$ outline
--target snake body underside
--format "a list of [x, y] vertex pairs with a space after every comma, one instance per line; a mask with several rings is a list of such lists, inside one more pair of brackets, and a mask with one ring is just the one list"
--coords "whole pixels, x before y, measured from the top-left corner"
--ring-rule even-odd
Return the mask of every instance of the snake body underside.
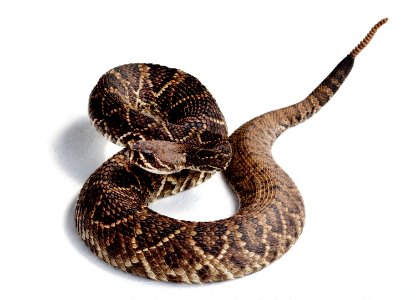
[[[320, 109], [338, 89], [348, 75], [358, 54], [368, 43], [376, 31], [387, 19], [375, 25], [363, 41], [341, 61], [322, 83], [304, 100], [296, 104], [258, 116], [240, 127], [229, 138], [224, 118], [213, 97], [196, 78], [180, 70], [151, 64], [129, 64], [114, 68], [102, 76], [90, 95], [89, 112], [96, 128], [114, 142], [125, 147], [109, 159], [91, 175], [81, 190], [76, 209], [76, 226], [81, 237], [96, 255], [115, 267], [134, 274], [158, 280], [191, 283], [210, 282], [236, 278], [255, 272], [265, 267], [288, 251], [301, 234], [304, 223], [304, 207], [300, 193], [291, 179], [275, 162], [271, 154], [271, 147], [277, 137], [288, 128], [303, 122]], [[174, 194], [197, 185], [209, 178], [212, 173], [224, 169], [224, 174], [240, 202], [240, 210], [232, 217], [212, 222], [195, 222], [176, 220], [157, 213], [148, 208], [148, 203], [158, 198]]]

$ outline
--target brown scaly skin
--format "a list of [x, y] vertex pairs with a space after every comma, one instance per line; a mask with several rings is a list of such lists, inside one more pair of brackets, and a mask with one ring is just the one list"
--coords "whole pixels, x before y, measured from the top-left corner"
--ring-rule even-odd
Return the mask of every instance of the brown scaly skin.
[[[348, 75], [358, 54], [366, 45], [379, 27], [388, 20], [384, 19], [377, 24], [360, 44], [343, 59], [322, 83], [304, 100], [291, 106], [266, 113], [244, 124], [230, 136], [232, 155], [227, 139], [227, 131], [223, 117], [213, 98], [197, 79], [179, 70], [154, 65], [134, 64], [118, 67], [104, 74], [90, 96], [90, 114], [96, 127], [113, 141], [126, 147], [107, 161], [91, 175], [81, 191], [76, 209], [76, 224], [80, 236], [95, 254], [110, 264], [124, 271], [158, 280], [189, 283], [211, 282], [237, 278], [260, 270], [287, 252], [301, 234], [304, 222], [304, 207], [300, 193], [290, 178], [274, 161], [271, 154], [271, 147], [276, 138], [286, 129], [306, 120], [326, 104]], [[240, 209], [233, 217], [213, 222], [193, 222], [176, 220], [159, 214], [149, 209], [147, 204], [157, 198], [173, 194], [197, 185], [209, 178], [213, 171], [223, 168], [228, 165], [224, 174], [240, 201]], [[164, 174], [155, 174], [145, 170], [155, 171]]]

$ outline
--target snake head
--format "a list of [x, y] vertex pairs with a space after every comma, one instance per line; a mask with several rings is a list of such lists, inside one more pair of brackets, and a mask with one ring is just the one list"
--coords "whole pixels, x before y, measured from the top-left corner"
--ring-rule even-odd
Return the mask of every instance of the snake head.
[[169, 174], [181, 171], [186, 167], [186, 150], [184, 145], [173, 142], [160, 140], [156, 140], [142, 141], [142, 140], [134, 143], [130, 148], [130, 161], [138, 165], [142, 168], [150, 172], [158, 174]]
[[140, 140], [130, 145], [130, 161], [133, 163], [150, 172], [158, 174], [169, 174], [178, 172], [184, 169], [188, 169], [200, 171], [211, 172], [221, 171], [226, 168], [231, 158], [231, 147], [228, 140], [224, 140], [218, 141], [208, 147], [201, 148], [191, 144], [182, 144], [169, 141], [159, 140], [152, 140], [146, 141]]

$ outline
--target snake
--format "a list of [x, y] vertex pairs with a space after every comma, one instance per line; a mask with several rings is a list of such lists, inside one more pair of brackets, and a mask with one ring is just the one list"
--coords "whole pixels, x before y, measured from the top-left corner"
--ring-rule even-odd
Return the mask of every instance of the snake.
[[[78, 234], [93, 253], [109, 264], [123, 271], [156, 280], [183, 283], [201, 283], [222, 281], [241, 277], [263, 269], [286, 253], [298, 239], [304, 227], [305, 215], [303, 199], [296, 185], [285, 171], [277, 165], [272, 155], [271, 148], [276, 139], [287, 129], [307, 120], [324, 106], [337, 91], [351, 71], [356, 57], [369, 42], [380, 27], [388, 21], [386, 17], [374, 25], [365, 37], [304, 100], [292, 105], [265, 113], [245, 123], [229, 136], [225, 119], [212, 95], [198, 79], [184, 71], [155, 64], [135, 63], [115, 67], [102, 76], [90, 94], [88, 109], [94, 127], [106, 137], [123, 148], [102, 164], [87, 180], [80, 191], [75, 210], [75, 221]], [[158, 213], [147, 207], [152, 201], [195, 187], [209, 178], [217, 171], [221, 171], [239, 202], [239, 210], [230, 217], [214, 221], [195, 222], [175, 219]]]

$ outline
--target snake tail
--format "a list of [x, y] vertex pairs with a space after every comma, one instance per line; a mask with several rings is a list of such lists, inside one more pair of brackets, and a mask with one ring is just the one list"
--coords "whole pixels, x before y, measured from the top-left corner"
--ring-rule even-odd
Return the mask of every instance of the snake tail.
[[293, 105], [269, 112], [263, 115], [258, 117], [260, 119], [266, 117], [266, 119], [273, 119], [275, 123], [279, 125], [275, 130], [274, 135], [271, 136], [270, 143], [274, 142], [275, 138], [287, 129], [296, 125], [308, 119], [322, 108], [338, 90], [349, 74], [353, 67], [356, 56], [367, 46], [379, 28], [388, 21], [388, 18], [384, 18], [374, 25], [365, 37], [333, 70], [305, 99]]
[[365, 37], [350, 53], [350, 54], [352, 57], [356, 57], [369, 43], [374, 36], [378, 29], [388, 21], [388, 18], [385, 18], [381, 20], [376, 24], [374, 25]]

